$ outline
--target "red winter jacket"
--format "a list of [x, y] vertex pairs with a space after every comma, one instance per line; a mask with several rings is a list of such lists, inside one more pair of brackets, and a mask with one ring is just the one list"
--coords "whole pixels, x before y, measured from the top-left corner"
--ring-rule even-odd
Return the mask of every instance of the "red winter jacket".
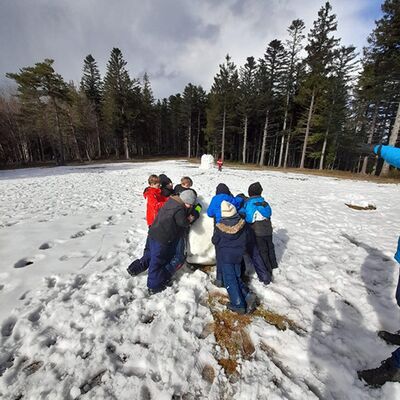
[[152, 225], [153, 222], [160, 208], [164, 205], [168, 198], [161, 195], [161, 188], [147, 187], [143, 194], [147, 201], [147, 205], [146, 218], [148, 226]]

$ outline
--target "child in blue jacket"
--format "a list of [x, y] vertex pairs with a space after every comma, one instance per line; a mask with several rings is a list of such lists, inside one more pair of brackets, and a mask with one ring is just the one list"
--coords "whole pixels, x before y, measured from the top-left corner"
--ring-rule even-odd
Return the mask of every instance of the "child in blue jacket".
[[[221, 217], [221, 205], [223, 201], [225, 201], [235, 206], [236, 210], [240, 208], [243, 202], [242, 198], [238, 196], [234, 197], [231, 193], [227, 185], [221, 182], [216, 188], [216, 195], [213, 197], [207, 210], [207, 214], [209, 217], [214, 219], [214, 224], [220, 223]], [[223, 279], [222, 272], [219, 266], [219, 258], [218, 251], [217, 247], [215, 248], [216, 254], [216, 271], [217, 269], [215, 285], [219, 287], [223, 287]]]
[[[381, 362], [380, 366], [373, 369], [358, 371], [358, 377], [366, 381], [370, 385], [375, 387], [384, 385], [387, 381], [394, 382], [400, 382], [400, 346], [392, 354], [389, 358]], [[388, 163], [393, 166], [400, 169], [400, 148], [392, 146], [378, 145], [373, 145], [373, 152]], [[393, 334], [386, 331], [379, 331], [378, 335], [389, 344], [396, 345], [400, 345], [400, 332]], [[396, 300], [399, 307], [400, 307], [400, 275], [396, 291]], [[397, 250], [394, 257], [396, 261], [400, 264], [400, 238], [399, 236]]]
[[250, 226], [254, 234], [257, 247], [267, 269], [269, 274], [272, 276], [272, 270], [278, 268], [273, 241], [272, 239], [273, 231], [271, 220], [272, 211], [270, 206], [261, 195], [263, 190], [262, 186], [258, 181], [250, 185], [248, 189], [249, 198], [245, 202], [243, 206], [240, 210], [240, 214], [244, 216], [246, 221]]
[[256, 296], [248, 290], [241, 278], [241, 263], [247, 247], [248, 231], [245, 222], [238, 213], [234, 205], [223, 200], [221, 204], [221, 216], [220, 220], [216, 225], [212, 241], [216, 248], [219, 255], [219, 266], [222, 272], [224, 285], [228, 292], [230, 300], [227, 308], [235, 312], [242, 314], [253, 311], [255, 306]]

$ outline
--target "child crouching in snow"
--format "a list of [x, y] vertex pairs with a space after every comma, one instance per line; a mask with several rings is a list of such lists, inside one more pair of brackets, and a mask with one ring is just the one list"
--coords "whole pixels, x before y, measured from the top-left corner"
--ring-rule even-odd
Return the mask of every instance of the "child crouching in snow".
[[272, 270], [278, 268], [273, 241], [272, 239], [273, 231], [271, 220], [272, 211], [270, 206], [261, 195], [263, 190], [262, 186], [258, 181], [249, 186], [248, 191], [249, 197], [245, 202], [243, 206], [240, 210], [241, 215], [244, 215], [246, 221], [250, 226], [254, 234], [257, 247], [267, 269], [268, 273], [272, 276]]
[[250, 292], [241, 279], [241, 263], [247, 247], [247, 233], [245, 221], [239, 215], [234, 205], [224, 200], [221, 204], [221, 216], [220, 220], [216, 225], [212, 241], [216, 248], [218, 255], [218, 260], [222, 273], [224, 285], [229, 294], [230, 302], [227, 306], [232, 311], [242, 314], [253, 311], [255, 307], [256, 296]]
[[178, 196], [172, 195], [159, 212], [154, 222], [150, 228], [148, 237], [150, 252], [150, 259], [147, 284], [150, 294], [156, 293], [165, 289], [174, 274], [184, 263], [184, 252], [177, 247], [182, 246], [182, 240], [186, 230], [197, 217], [192, 213], [192, 208], [196, 201], [196, 196], [193, 190], [186, 190]]

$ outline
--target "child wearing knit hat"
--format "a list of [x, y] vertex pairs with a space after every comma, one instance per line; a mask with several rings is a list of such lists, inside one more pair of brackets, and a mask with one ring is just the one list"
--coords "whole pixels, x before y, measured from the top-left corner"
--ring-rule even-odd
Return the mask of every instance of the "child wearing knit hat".
[[[244, 215], [246, 221], [250, 226], [252, 230], [258, 250], [266, 266], [268, 274], [272, 278], [272, 270], [278, 267], [273, 241], [272, 239], [273, 231], [271, 220], [272, 211], [270, 206], [261, 195], [263, 190], [260, 182], [255, 182], [250, 185], [248, 189], [249, 198], [246, 201], [240, 211], [241, 215]], [[270, 282], [267, 280], [266, 284]]]
[[[215, 224], [220, 222], [221, 216], [221, 202], [225, 201], [233, 205], [238, 209], [240, 208], [243, 202], [242, 198], [238, 196], [234, 197], [231, 193], [229, 187], [223, 183], [219, 183], [216, 188], [216, 195], [212, 198], [207, 211], [208, 216], [214, 219]], [[219, 287], [223, 287], [223, 282], [222, 273], [219, 264], [217, 247], [216, 249], [216, 266], [217, 272], [215, 284]]]
[[216, 248], [218, 258], [219, 266], [222, 272], [224, 286], [228, 291], [230, 302], [227, 306], [232, 311], [242, 314], [253, 311], [255, 307], [256, 296], [250, 292], [241, 279], [241, 263], [247, 247], [247, 230], [245, 222], [239, 215], [235, 206], [224, 200], [221, 203], [221, 219], [216, 225], [212, 241]]

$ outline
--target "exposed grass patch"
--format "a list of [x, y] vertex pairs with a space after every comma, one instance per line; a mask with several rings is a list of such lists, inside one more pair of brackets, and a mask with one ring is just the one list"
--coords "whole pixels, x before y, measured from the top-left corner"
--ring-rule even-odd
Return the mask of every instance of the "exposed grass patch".
[[266, 309], [260, 305], [252, 314], [241, 315], [226, 309], [221, 309], [220, 305], [226, 305], [229, 301], [228, 295], [220, 291], [216, 290], [210, 292], [207, 301], [209, 307], [210, 307], [214, 322], [207, 324], [207, 333], [204, 337], [213, 332], [216, 340], [221, 349], [226, 351], [226, 356], [217, 360], [224, 370], [227, 375], [232, 375], [238, 373], [238, 368], [242, 359], [250, 359], [255, 351], [255, 347], [247, 330], [247, 328], [255, 318], [261, 318], [278, 329], [282, 331], [289, 329], [301, 335], [306, 331], [292, 320], [285, 316]]
[[305, 330], [295, 322], [289, 318], [285, 316], [266, 309], [262, 306], [259, 306], [252, 315], [255, 317], [260, 317], [264, 319], [268, 323], [274, 326], [278, 329], [284, 331], [287, 329], [293, 330], [295, 332], [299, 334], [303, 334]]

